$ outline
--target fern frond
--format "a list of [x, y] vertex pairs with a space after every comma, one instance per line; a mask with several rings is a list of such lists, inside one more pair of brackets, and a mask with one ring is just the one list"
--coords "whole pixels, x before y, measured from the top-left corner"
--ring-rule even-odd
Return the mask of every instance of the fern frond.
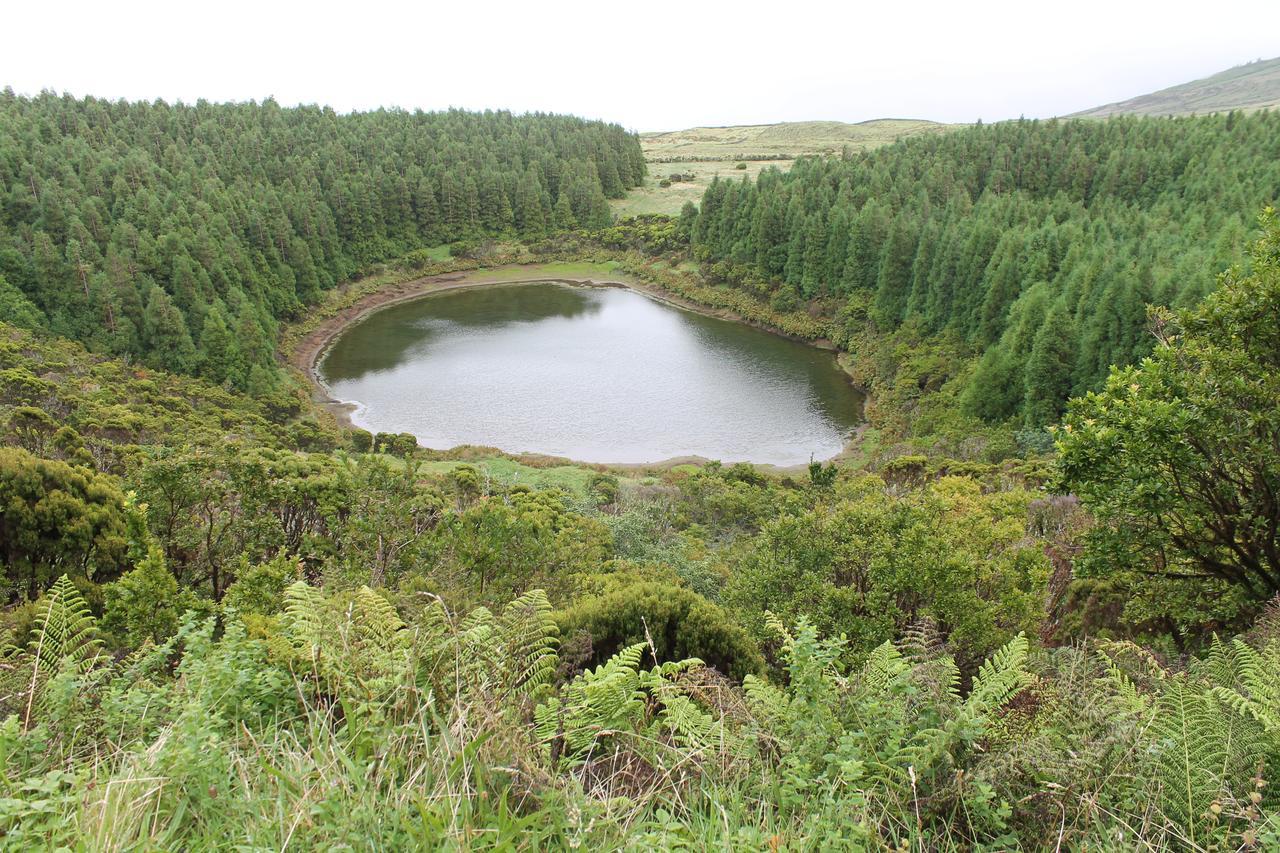
[[786, 694], [783, 690], [766, 680], [753, 675], [749, 675], [744, 678], [742, 685], [750, 710], [763, 727], [776, 731], [780, 729], [783, 721], [789, 721], [791, 706]]
[[549, 599], [543, 589], [529, 591], [508, 604], [497, 623], [505, 664], [504, 682], [511, 694], [522, 697], [537, 691], [551, 682], [559, 661], [557, 653], [559, 634]]
[[1232, 642], [1233, 679], [1239, 686], [1233, 690], [1219, 684], [1212, 686], [1210, 693], [1238, 712], [1251, 718], [1268, 732], [1280, 734], [1280, 641], [1272, 641], [1260, 651], [1239, 640]]
[[905, 658], [917, 663], [926, 662], [945, 655], [945, 640], [936, 622], [929, 617], [922, 617], [913, 621], [903, 632], [896, 646]]
[[985, 716], [997, 710], [1029, 683], [1031, 678], [1025, 667], [1029, 652], [1029, 643], [1025, 635], [1020, 633], [981, 665], [965, 704], [966, 711], [975, 716]]
[[884, 694], [889, 688], [912, 668], [904, 656], [892, 642], [886, 641], [872, 651], [863, 666], [860, 684], [868, 692], [874, 694]]
[[386, 650], [405, 647], [410, 639], [405, 624], [389, 601], [367, 586], [362, 586], [355, 593], [354, 605], [350, 610], [354, 617], [352, 626], [356, 641], [362, 644], [369, 644], [379, 649]]
[[37, 604], [28, 651], [35, 658], [37, 669], [51, 673], [68, 668], [84, 673], [102, 653], [102, 644], [96, 621], [83, 598], [65, 573], [50, 588]]
[[322, 591], [310, 586], [302, 581], [296, 581], [285, 589], [283, 599], [282, 620], [291, 636], [297, 641], [305, 645], [310, 649], [316, 647], [333, 638], [326, 636], [326, 621], [327, 601]]
[[658, 718], [659, 727], [669, 732], [677, 743], [687, 747], [698, 748], [705, 746], [710, 739], [715, 728], [715, 719], [687, 697], [678, 695], [667, 697], [663, 703], [663, 708]]

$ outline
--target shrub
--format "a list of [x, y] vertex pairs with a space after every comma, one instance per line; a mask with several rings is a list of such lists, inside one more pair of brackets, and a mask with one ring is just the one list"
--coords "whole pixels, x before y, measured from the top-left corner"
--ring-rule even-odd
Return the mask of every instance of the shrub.
[[590, 637], [592, 652], [588, 666], [601, 665], [618, 652], [637, 643], [652, 643], [648, 653], [656, 656], [659, 661], [677, 661], [689, 658], [698, 658], [735, 679], [764, 671], [764, 661], [757, 645], [723, 608], [684, 588], [658, 583], [640, 583], [598, 596], [585, 599], [556, 616], [562, 637], [569, 638], [584, 634]]

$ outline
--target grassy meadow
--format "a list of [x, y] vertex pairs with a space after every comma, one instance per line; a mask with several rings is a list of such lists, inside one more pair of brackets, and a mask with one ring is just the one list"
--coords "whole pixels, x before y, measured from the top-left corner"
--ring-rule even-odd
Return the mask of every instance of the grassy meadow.
[[[785, 171], [798, 156], [837, 156], [847, 147], [858, 151], [873, 148], [906, 136], [946, 131], [951, 125], [912, 119], [882, 119], [853, 124], [831, 121], [817, 121], [729, 127], [700, 127], [677, 131], [642, 133], [640, 139], [650, 173], [642, 185], [629, 192], [626, 198], [612, 202], [614, 214], [621, 217], [649, 214], [677, 214], [686, 202], [698, 203], [706, 187], [716, 178], [755, 178], [765, 167], [774, 166]], [[692, 175], [692, 180], [673, 181], [665, 188], [660, 183], [673, 174]]]

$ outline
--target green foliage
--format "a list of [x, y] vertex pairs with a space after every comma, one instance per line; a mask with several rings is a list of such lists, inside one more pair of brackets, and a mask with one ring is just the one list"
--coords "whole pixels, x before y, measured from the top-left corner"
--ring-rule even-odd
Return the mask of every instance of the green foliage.
[[538, 239], [550, 228], [606, 226], [610, 216], [605, 198], [618, 198], [644, 179], [645, 167], [637, 138], [616, 125], [545, 114], [379, 111], [338, 115], [318, 106], [282, 108], [277, 102], [190, 105], [63, 98], [47, 93], [33, 97], [0, 97], [0, 184], [16, 193], [0, 209], [0, 317], [23, 327], [47, 329], [113, 355], [134, 357], [160, 369], [201, 375], [260, 397], [280, 381], [272, 353], [277, 321], [293, 316], [327, 289], [400, 254], [457, 240], [510, 236]]
[[560, 696], [539, 705], [534, 711], [535, 729], [541, 742], [549, 747], [553, 764], [563, 757], [571, 766], [590, 760], [618, 760], [618, 752], [625, 750], [649, 751], [665, 737], [682, 746], [695, 748], [707, 745], [716, 734], [715, 719], [691, 700], [676, 679], [683, 672], [702, 664], [697, 658], [666, 662], [646, 671], [639, 665], [647, 649], [643, 642], [624, 648], [595, 669], [583, 672], [565, 687]]
[[1183, 844], [1208, 846], [1248, 835], [1256, 838], [1261, 806], [1273, 808], [1278, 801], [1275, 792], [1266, 791], [1264, 773], [1280, 759], [1280, 731], [1276, 727], [1275, 663], [1280, 659], [1280, 641], [1272, 639], [1258, 649], [1239, 640], [1228, 642], [1215, 641], [1205, 658], [1192, 661], [1188, 671], [1175, 673], [1148, 665], [1154, 675], [1149, 692], [1136, 689], [1120, 667], [1112, 664], [1112, 674], [1148, 727], [1144, 733], [1153, 746], [1146, 758], [1161, 815], [1170, 822], [1172, 836]]
[[145, 557], [117, 580], [104, 586], [103, 630], [114, 637], [117, 645], [126, 648], [138, 648], [149, 642], [160, 644], [176, 634], [183, 615], [189, 611], [206, 612], [211, 609], [188, 589], [180, 589], [176, 579], [169, 570], [162, 549], [153, 542], [149, 546]]
[[1114, 370], [1104, 389], [1073, 402], [1058, 438], [1060, 487], [1077, 494], [1099, 521], [1081, 565], [1082, 574], [1118, 576], [1130, 584], [1151, 617], [1171, 621], [1186, 630], [1213, 618], [1236, 622], [1280, 590], [1280, 556], [1276, 536], [1280, 510], [1280, 345], [1275, 318], [1280, 309], [1280, 223], [1271, 210], [1262, 217], [1264, 235], [1253, 248], [1251, 274], [1235, 269], [1223, 275], [1219, 289], [1200, 306], [1174, 315], [1156, 313], [1162, 343], [1141, 365]]
[[82, 577], [109, 578], [119, 567], [125, 551], [124, 497], [110, 477], [60, 462], [39, 458], [21, 449], [0, 447], [0, 548], [6, 568], [6, 597], [11, 603], [22, 588], [32, 600], [60, 574], [70, 572]]
[[15, 285], [11, 284], [0, 273], [0, 316], [7, 322], [19, 327], [30, 329], [38, 329], [44, 327], [47, 321], [40, 310], [34, 306], [22, 292]]
[[[793, 634], [783, 631], [782, 659], [787, 671], [787, 688], [780, 688], [752, 677], [744, 685], [761, 737], [771, 744], [780, 790], [776, 797], [781, 808], [803, 813], [807, 803], [823, 799], [850, 816], [853, 830], [867, 843], [871, 838], [893, 839], [926, 838], [952, 820], [964, 822], [963, 834], [996, 845], [1006, 840], [1008, 808], [988, 785], [966, 783], [956, 769], [965, 767], [991, 729], [1001, 708], [1032, 681], [1027, 668], [1028, 642], [1019, 635], [982, 665], [967, 697], [958, 692], [959, 671], [949, 657], [911, 661], [887, 641], [871, 652], [861, 667], [845, 675], [843, 639], [820, 639], [814, 626], [802, 618]], [[903, 806], [914, 807], [913, 821], [921, 834], [912, 833], [894, 812]]]
[[675, 843], [716, 848], [745, 843], [801, 848], [888, 847], [1026, 849], [1045, 843], [1105, 849], [1128, 845], [1220, 847], [1265, 842], [1275, 834], [1277, 801], [1265, 775], [1280, 755], [1273, 676], [1280, 644], [1274, 637], [1219, 644], [1183, 672], [1165, 670], [1127, 645], [1039, 654], [1019, 635], [982, 662], [966, 690], [957, 664], [925, 629], [852, 658], [843, 639], [822, 637], [807, 619], [780, 633], [784, 680], [749, 675], [739, 689], [687, 659], [645, 667], [648, 642], [630, 645], [565, 683], [555, 683], [557, 632], [547, 596], [534, 591], [510, 603], [498, 617], [483, 608], [458, 618], [435, 602], [408, 623], [368, 587], [342, 593], [293, 584], [277, 628], [251, 639], [239, 620], [187, 620], [171, 640], [115, 662], [95, 652], [94, 627], [73, 587], [64, 578], [42, 603], [36, 646], [5, 659], [29, 669], [40, 653], [56, 673], [42, 682], [30, 725], [13, 715], [0, 724], [5, 796], [0, 799], [0, 827], [26, 847], [107, 838], [118, 844], [215, 844], [232, 837], [252, 846], [325, 845], [339, 838], [409, 847], [424, 839], [538, 838], [553, 846]]
[[283, 608], [285, 590], [299, 579], [301, 568], [296, 558], [292, 557], [282, 550], [272, 560], [254, 565], [242, 565], [236, 573], [236, 579], [227, 589], [221, 602], [224, 608], [242, 615], [272, 616]]
[[103, 658], [103, 642], [97, 624], [84, 598], [67, 576], [63, 574], [35, 604], [28, 639], [24, 649], [0, 644], [0, 720], [10, 716], [21, 721], [23, 729], [29, 729], [45, 717], [56, 713], [59, 697], [75, 680], [91, 670]]
[[37, 603], [28, 651], [38, 672], [51, 673], [66, 667], [81, 673], [93, 664], [101, 651], [101, 644], [96, 623], [84, 599], [66, 575], [62, 575]]
[[[918, 397], [943, 392], [949, 400], [965, 397], [968, 412], [992, 424], [1016, 420], [1035, 428], [1056, 420], [1069, 396], [1102, 386], [1111, 365], [1133, 365], [1152, 348], [1144, 326], [1146, 304], [1186, 307], [1208, 292], [1212, 274], [1234, 262], [1251, 213], [1274, 199], [1280, 161], [1278, 113], [1262, 111], [1176, 119], [1121, 118], [1108, 121], [1019, 121], [960, 128], [838, 158], [802, 158], [784, 173], [768, 167], [755, 180], [717, 179], [707, 188], [689, 229], [692, 252], [710, 278], [756, 296], [782, 313], [805, 307], [844, 326], [829, 336], [863, 362], [878, 361], [879, 382], [865, 384], [877, 398], [897, 393], [898, 370], [916, 374], [917, 337], [952, 351], [942, 371], [931, 370], [934, 383], [902, 388]], [[901, 435], [929, 435], [937, 426], [908, 422]], [[893, 409], [911, 421], [922, 416], [909, 401]]]
[[806, 616], [824, 633], [847, 635], [851, 654], [862, 654], [897, 636], [920, 617], [932, 618], [942, 625], [966, 668], [1021, 631], [1033, 630], [1039, 615], [1048, 571], [1042, 552], [1026, 538], [1026, 512], [1030, 497], [1025, 491], [984, 496], [973, 481], [952, 477], [896, 498], [872, 477], [843, 484], [821, 495], [813, 507], [783, 516], [766, 525], [751, 551], [732, 571], [723, 600], [763, 645], [770, 637], [766, 614], [771, 611], [788, 620]]
[[583, 598], [557, 617], [561, 633], [567, 639], [583, 635], [590, 641], [591, 661], [602, 664], [613, 655], [638, 643], [646, 643], [657, 661], [670, 661], [696, 657], [736, 680], [763, 670], [763, 660], [756, 645], [723, 609], [686, 589], [658, 583], [639, 583], [625, 586], [599, 596]]
[[[197, 380], [92, 355], [77, 344], [27, 332], [0, 322], [0, 422], [6, 423], [2, 440], [23, 446], [29, 441], [39, 441], [44, 455], [122, 475], [128, 467], [136, 445], [217, 444], [230, 435], [270, 446], [294, 446], [294, 423], [302, 414], [303, 399], [295, 391], [280, 389], [273, 395], [256, 400]], [[88, 458], [58, 447], [57, 432], [62, 425], [75, 431]], [[7, 423], [24, 406], [39, 410], [44, 416], [27, 412], [23, 416], [33, 420], [30, 436]], [[329, 449], [337, 445], [338, 436], [332, 429], [320, 429], [308, 449]], [[42, 425], [47, 418], [52, 428]]]
[[[432, 546], [438, 561], [435, 573], [440, 578], [465, 578], [465, 582], [451, 584], [456, 589], [473, 589], [473, 600], [485, 603], [497, 603], [536, 587], [545, 588], [557, 600], [574, 590], [578, 576], [594, 572], [610, 553], [608, 529], [597, 520], [571, 511], [560, 491], [530, 491], [519, 488], [504, 496], [485, 496], [443, 519]], [[470, 473], [455, 468], [454, 478], [468, 478]]]
[[[874, 478], [837, 465], [814, 465], [807, 481], [740, 464], [607, 473], [422, 451], [399, 435], [340, 439], [265, 365], [281, 304], [259, 305], [249, 272], [224, 290], [206, 265], [173, 257], [146, 274], [166, 294], [150, 313], [85, 256], [59, 279], [58, 241], [36, 233], [30, 248], [42, 282], [71, 300], [111, 285], [115, 336], [142, 341], [176, 313], [196, 339], [198, 381], [88, 355], [78, 346], [0, 325], [0, 466], [9, 475], [0, 541], [12, 607], [0, 613], [0, 834], [15, 847], [207, 848], [992, 849], [1263, 848], [1280, 840], [1274, 769], [1280, 765], [1279, 622], [1271, 612], [1249, 633], [1166, 663], [1132, 642], [1097, 643], [1090, 635], [1139, 627], [1162, 649], [1257, 608], [1236, 585], [1151, 575], [1190, 565], [1165, 546], [1163, 564], [1117, 547], [1126, 529], [1146, 548], [1150, 530], [1097, 513], [1111, 550], [1090, 549], [1077, 565], [1099, 577], [1072, 579], [1078, 536], [1094, 522], [1072, 497], [1043, 494], [1044, 461], [991, 464], [945, 458], [975, 416], [956, 411], [971, 373], [1007, 395], [990, 403], [1008, 423], [964, 443], [964, 458], [997, 460], [1038, 443], [1060, 400], [1042, 390], [1082, 380], [1064, 342], [1082, 336], [1090, 365], [1111, 352], [1054, 291], [1074, 238], [1040, 222], [1027, 245], [996, 241], [992, 298], [970, 307], [980, 341], [1007, 344], [1000, 359], [978, 359], [960, 328], [932, 328], [927, 315], [958, 311], [964, 293], [936, 283], [966, 270], [952, 247], [968, 208], [958, 200], [925, 265], [904, 261], [913, 233], [886, 184], [855, 211], [837, 206], [822, 242], [819, 209], [796, 211], [798, 230], [771, 256], [800, 312], [779, 315], [764, 307], [766, 278], [742, 273], [742, 259], [715, 263], [717, 283], [689, 287], [809, 337], [834, 334], [860, 354], [853, 367], [880, 377], [870, 411], [883, 420], [947, 430], [937, 442], [867, 451]], [[1248, 275], [1232, 272], [1208, 308], [1179, 318], [1179, 388], [1198, 388], [1189, 420], [1162, 420], [1166, 445], [1206, 435], [1181, 428], [1214, 423], [1239, 451], [1217, 453], [1215, 472], [1266, 471], [1272, 304], [1266, 297], [1275, 247], [1264, 241]], [[536, 158], [495, 188], [475, 169], [478, 216], [551, 230], [580, 215], [555, 192], [573, 181]], [[677, 222], [642, 221], [600, 231], [630, 248], [657, 245], [699, 225], [696, 212]], [[436, 173], [464, 205], [409, 203], [419, 229], [466, 211], [469, 183]], [[823, 295], [837, 260], [878, 289]], [[1129, 297], [1160, 278], [1138, 269], [1135, 288], [1109, 286], [1113, 316], [1130, 317]], [[319, 255], [294, 271], [295, 297], [327, 285]], [[1032, 264], [1041, 283], [1019, 291], [1015, 262]], [[106, 522], [96, 540], [78, 520], [101, 510]], [[22, 253], [0, 247], [0, 268], [22, 270]], [[1078, 641], [1054, 650], [1029, 641], [1037, 635]], [[760, 221], [775, 230], [792, 214], [781, 207]], [[1060, 205], [1027, 187], [1019, 203]], [[144, 230], [118, 251], [149, 251]], [[236, 395], [240, 371], [261, 399]], [[595, 173], [614, 192], [626, 179]], [[869, 251], [879, 240], [902, 257]]]

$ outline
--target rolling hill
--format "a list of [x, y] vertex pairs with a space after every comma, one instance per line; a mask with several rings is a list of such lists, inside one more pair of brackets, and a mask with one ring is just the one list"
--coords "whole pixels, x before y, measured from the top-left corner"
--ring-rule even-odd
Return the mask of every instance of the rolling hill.
[[944, 132], [955, 126], [925, 120], [903, 119], [879, 119], [856, 123], [813, 121], [758, 125], [692, 128], [674, 131], [640, 133], [640, 142], [650, 174], [643, 185], [630, 191], [626, 198], [611, 203], [615, 214], [622, 216], [656, 213], [677, 214], [685, 202], [697, 203], [714, 177], [755, 177], [764, 167], [775, 166], [786, 171], [797, 156], [836, 156], [846, 147], [856, 150], [870, 149], [908, 136]]
[[1159, 115], [1177, 115], [1202, 114], [1239, 109], [1248, 111], [1280, 107], [1280, 57], [1244, 64], [1205, 78], [1181, 84], [1126, 100], [1075, 113], [1071, 117], [1101, 118], [1122, 114]]
[[759, 125], [716, 127], [700, 127], [677, 131], [641, 133], [641, 143], [649, 162], [664, 162], [700, 159], [734, 160], [751, 159], [789, 159], [797, 156], [817, 154], [837, 154], [846, 146], [858, 149], [871, 148], [905, 136], [944, 131], [948, 126], [925, 120], [901, 119], [878, 119], [853, 124], [834, 121], [812, 121]]

